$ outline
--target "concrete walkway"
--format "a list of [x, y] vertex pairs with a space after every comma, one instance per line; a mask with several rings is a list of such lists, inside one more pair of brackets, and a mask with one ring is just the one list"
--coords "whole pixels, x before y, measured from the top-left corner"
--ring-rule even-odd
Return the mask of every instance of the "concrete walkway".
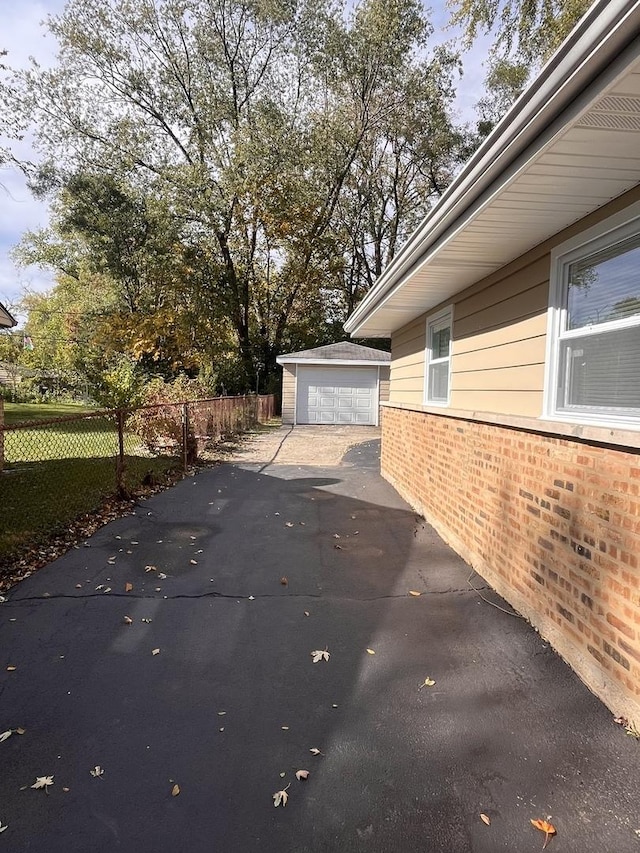
[[[547, 817], [558, 830], [549, 851], [630, 853], [639, 849], [638, 745], [524, 621], [485, 602], [468, 584], [469, 570], [378, 475], [376, 440], [349, 449], [341, 466], [321, 467], [238, 461], [207, 470], [140, 505], [135, 514], [107, 525], [88, 542], [14, 588], [0, 610], [0, 731], [25, 727], [0, 743], [0, 820], [9, 827], [0, 837], [6, 850], [60, 853], [123, 851], [134, 853], [352, 853], [471, 853], [540, 851], [545, 837], [529, 821]], [[487, 600], [509, 610], [474, 574], [470, 580]], [[48, 792], [30, 788], [37, 776], [54, 776]], [[272, 795], [282, 789], [290, 796], [286, 807], [274, 808]], [[310, 652], [327, 649], [330, 659], [313, 665]], [[309, 770], [307, 781], [296, 779], [297, 770]]]

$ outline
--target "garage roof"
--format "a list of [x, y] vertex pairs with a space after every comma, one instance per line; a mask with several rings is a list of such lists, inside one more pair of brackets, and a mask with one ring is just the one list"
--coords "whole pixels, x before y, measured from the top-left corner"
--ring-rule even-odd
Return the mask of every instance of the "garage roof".
[[503, 266], [640, 182], [640, 0], [597, 0], [542, 71], [472, 157], [345, 324], [345, 330], [355, 337], [387, 337], [411, 320]]
[[346, 341], [282, 355], [277, 358], [278, 364], [302, 363], [344, 365], [356, 366], [360, 365], [373, 366], [382, 366], [390, 364], [391, 353]]

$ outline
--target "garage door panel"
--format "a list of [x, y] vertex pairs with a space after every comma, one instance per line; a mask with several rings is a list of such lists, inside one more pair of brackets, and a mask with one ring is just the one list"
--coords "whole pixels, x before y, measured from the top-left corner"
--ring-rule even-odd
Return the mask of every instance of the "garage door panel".
[[349, 368], [309, 367], [299, 366], [297, 382], [297, 410], [296, 419], [297, 423], [346, 424], [375, 424], [377, 420], [378, 392], [378, 373], [376, 368]]

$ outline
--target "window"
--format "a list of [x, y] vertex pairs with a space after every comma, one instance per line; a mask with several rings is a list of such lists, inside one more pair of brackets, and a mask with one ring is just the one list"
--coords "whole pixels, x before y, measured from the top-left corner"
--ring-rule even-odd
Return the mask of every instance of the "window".
[[425, 402], [443, 405], [449, 404], [451, 336], [452, 330], [452, 308], [448, 308], [427, 320], [426, 375]]
[[552, 255], [552, 268], [546, 411], [550, 417], [576, 419], [588, 423], [601, 423], [640, 427], [640, 206], [634, 204], [635, 219], [628, 209], [623, 223], [621, 214], [558, 248]]

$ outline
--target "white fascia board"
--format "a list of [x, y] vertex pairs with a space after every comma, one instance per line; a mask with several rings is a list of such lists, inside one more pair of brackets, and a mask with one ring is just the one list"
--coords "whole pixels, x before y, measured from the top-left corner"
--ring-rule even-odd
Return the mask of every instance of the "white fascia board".
[[468, 209], [541, 135], [620, 54], [640, 32], [640, 0], [597, 0], [591, 7], [558, 50], [550, 59], [534, 82], [530, 85], [467, 163], [435, 206], [409, 238], [374, 287], [344, 324], [345, 331], [356, 336], [360, 328], [371, 316], [388, 293], [413, 272], [428, 250]]
[[333, 359], [326, 359], [290, 358], [281, 356], [276, 359], [277, 363], [281, 365], [286, 364], [297, 364], [301, 366], [309, 365], [312, 366], [334, 366], [349, 367], [354, 366], [359, 367], [366, 366], [373, 367], [390, 365], [390, 360], [355, 360]]

